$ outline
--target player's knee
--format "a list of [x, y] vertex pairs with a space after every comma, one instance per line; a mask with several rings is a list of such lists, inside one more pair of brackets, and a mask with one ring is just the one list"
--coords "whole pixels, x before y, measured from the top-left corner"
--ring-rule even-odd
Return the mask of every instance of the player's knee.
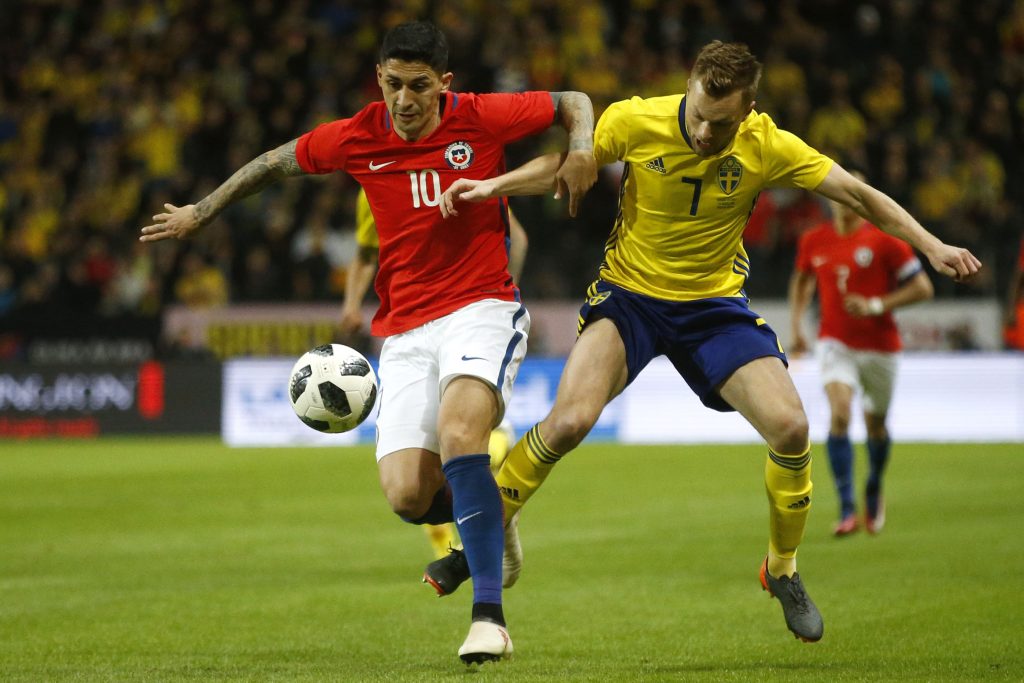
[[542, 431], [547, 445], [558, 453], [563, 454], [573, 449], [581, 443], [596, 423], [597, 417], [590, 414], [586, 411], [577, 409], [562, 409], [553, 411], [543, 422]]
[[844, 433], [848, 430], [851, 417], [851, 402], [847, 396], [830, 396], [830, 425], [834, 434], [840, 434]]
[[385, 496], [393, 512], [404, 520], [408, 521], [420, 519], [425, 515], [431, 504], [432, 496], [414, 481], [402, 484], [394, 484], [384, 490]]
[[490, 430], [480, 426], [471, 424], [465, 421], [450, 421], [441, 427], [438, 434], [439, 444], [442, 452], [454, 456], [486, 452], [490, 434]]
[[774, 421], [771, 438], [769, 444], [776, 453], [783, 454], [800, 454], [806, 449], [809, 442], [809, 427], [806, 415], [801, 409], [800, 411], [790, 411], [780, 416]]
[[869, 423], [866, 430], [868, 439], [874, 441], [881, 441], [889, 439], [889, 435], [885, 424], [875, 425]]
[[844, 435], [848, 433], [850, 418], [849, 412], [833, 411], [831, 416], [830, 425], [830, 433], [837, 436]]

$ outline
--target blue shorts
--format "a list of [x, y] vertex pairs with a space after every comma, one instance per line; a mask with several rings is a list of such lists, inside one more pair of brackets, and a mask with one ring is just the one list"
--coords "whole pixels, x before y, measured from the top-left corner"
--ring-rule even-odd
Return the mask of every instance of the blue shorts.
[[788, 361], [775, 332], [747, 304], [747, 299], [736, 297], [713, 298], [682, 302], [668, 301], [634, 293], [599, 279], [588, 290], [588, 298], [580, 310], [579, 331], [588, 323], [606, 317], [615, 323], [625, 345], [629, 385], [654, 357], [665, 355], [705, 406], [723, 412], [735, 410], [717, 393], [717, 388], [737, 369], [758, 358], [769, 356], [778, 357], [788, 368]]

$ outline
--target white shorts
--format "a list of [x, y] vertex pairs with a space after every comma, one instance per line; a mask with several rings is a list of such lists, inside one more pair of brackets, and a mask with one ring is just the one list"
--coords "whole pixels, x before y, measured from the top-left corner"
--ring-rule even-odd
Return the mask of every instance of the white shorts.
[[498, 422], [503, 417], [519, 367], [525, 355], [530, 324], [530, 315], [521, 303], [487, 299], [470, 304], [452, 313], [408, 331], [388, 337], [383, 344], [379, 366], [380, 408], [377, 420], [377, 461], [392, 452], [408, 448], [421, 448], [436, 453], [440, 453], [437, 427], [440, 400], [449, 382], [460, 375], [480, 378], [494, 388], [499, 404]]
[[890, 352], [867, 351], [852, 349], [841, 342], [830, 338], [818, 339], [816, 350], [822, 383], [826, 385], [833, 382], [842, 383], [855, 389], [859, 388], [862, 393], [862, 405], [866, 413], [874, 415], [882, 415], [887, 413], [891, 402], [897, 368], [897, 354]]

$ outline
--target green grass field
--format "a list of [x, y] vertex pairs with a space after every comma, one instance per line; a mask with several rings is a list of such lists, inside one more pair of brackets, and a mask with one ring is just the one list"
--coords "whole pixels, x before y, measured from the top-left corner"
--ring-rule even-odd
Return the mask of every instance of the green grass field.
[[455, 654], [468, 626], [471, 588], [439, 601], [418, 577], [430, 555], [423, 532], [396, 520], [380, 495], [371, 449], [227, 449], [212, 439], [152, 439], [0, 444], [0, 681], [428, 681], [439, 680], [606, 681], [705, 680], [709, 681], [1024, 680], [1024, 445], [897, 445], [888, 483], [889, 525], [879, 537], [831, 538], [835, 502], [824, 456], [816, 461], [817, 500], [801, 553], [800, 570], [826, 621], [825, 638], [813, 646], [796, 641], [785, 628], [780, 608], [761, 591], [755, 575], [765, 550], [767, 513], [762, 481], [763, 455], [759, 447], [663, 447], [585, 446], [565, 461], [523, 515], [524, 574], [504, 600], [517, 653], [513, 660], [468, 673]]

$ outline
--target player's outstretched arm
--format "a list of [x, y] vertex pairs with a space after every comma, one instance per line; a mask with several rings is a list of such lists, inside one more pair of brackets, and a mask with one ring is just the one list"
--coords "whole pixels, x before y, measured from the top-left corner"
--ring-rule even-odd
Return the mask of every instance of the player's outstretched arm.
[[886, 232], [906, 241], [925, 255], [935, 270], [960, 282], [970, 280], [982, 267], [981, 262], [967, 249], [948, 245], [929, 232], [904, 209], [884, 193], [853, 177], [838, 164], [834, 164], [826, 177], [816, 189], [819, 194], [845, 205]]
[[866, 297], [855, 294], [849, 294], [844, 297], [843, 305], [846, 311], [855, 317], [867, 317], [880, 315], [895, 309], [930, 299], [934, 296], [934, 288], [928, 275], [921, 271], [898, 287], [884, 296], [878, 297]]
[[550, 93], [556, 110], [556, 116], [569, 135], [568, 153], [556, 173], [557, 188], [554, 198], [559, 199], [567, 192], [569, 196], [569, 214], [575, 218], [581, 199], [597, 180], [597, 167], [593, 153], [594, 115], [592, 103], [588, 96], [583, 93], [575, 91]]
[[153, 216], [154, 224], [142, 228], [140, 241], [147, 242], [169, 239], [186, 239], [196, 230], [212, 221], [222, 210], [235, 201], [256, 193], [278, 180], [303, 173], [296, 158], [297, 139], [262, 154], [242, 167], [210, 194], [196, 204], [179, 207], [169, 204], [164, 205], [166, 212]]
[[810, 348], [803, 330], [802, 323], [804, 315], [809, 305], [816, 287], [815, 276], [811, 273], [794, 269], [789, 283], [788, 296], [790, 310], [791, 332], [791, 337], [789, 345], [790, 354], [797, 355], [805, 352]]
[[363, 327], [362, 302], [372, 282], [377, 270], [379, 255], [379, 248], [370, 246], [360, 246], [353, 260], [349, 265], [346, 276], [346, 283], [339, 327], [341, 333], [347, 335], [355, 334], [361, 331]]
[[509, 196], [538, 195], [555, 189], [556, 175], [564, 155], [554, 153], [537, 157], [517, 168], [494, 178], [479, 180], [460, 178], [445, 190], [440, 201], [440, 209], [445, 218], [458, 214], [456, 204], [461, 201], [480, 202], [494, 197]]
[[524, 228], [510, 208], [509, 211], [510, 242], [509, 255], [509, 264], [508, 269], [514, 283], [519, 284], [528, 248], [528, 237]]

